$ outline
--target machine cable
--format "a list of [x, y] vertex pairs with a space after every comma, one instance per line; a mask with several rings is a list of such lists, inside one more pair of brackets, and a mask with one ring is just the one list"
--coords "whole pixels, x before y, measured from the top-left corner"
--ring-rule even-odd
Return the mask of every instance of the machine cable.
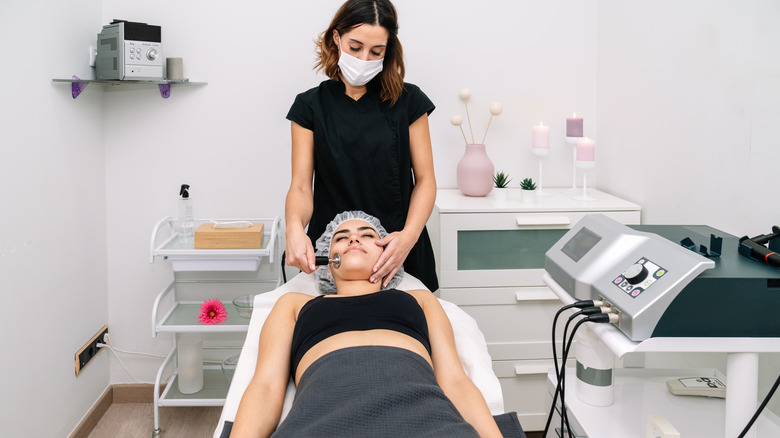
[[743, 438], [752, 426], [768, 403], [777, 389], [780, 384], [780, 374], [777, 379], [765, 398], [753, 416], [739, 435], [738, 438]]
[[[556, 389], [553, 395], [553, 399], [544, 430], [543, 436], [547, 436], [559, 393], [561, 400], [561, 431], [566, 430], [570, 438], [574, 438], [572, 430], [568, 422], [568, 417], [566, 413], [564, 398], [565, 394], [564, 388], [565, 382], [565, 365], [576, 331], [583, 323], [587, 322], [604, 323], [617, 322], [617, 315], [610, 313], [612, 308], [602, 307], [603, 302], [595, 300], [585, 300], [576, 302], [563, 307], [556, 313], [553, 323], [552, 336], [553, 355], [557, 382]], [[562, 341], [562, 350], [561, 363], [560, 367], [558, 366], [556, 349], [555, 330], [558, 318], [562, 312], [573, 307], [583, 309], [570, 316], [566, 324]], [[573, 320], [580, 316], [584, 316], [575, 325], [567, 343], [567, 333], [569, 324]]]

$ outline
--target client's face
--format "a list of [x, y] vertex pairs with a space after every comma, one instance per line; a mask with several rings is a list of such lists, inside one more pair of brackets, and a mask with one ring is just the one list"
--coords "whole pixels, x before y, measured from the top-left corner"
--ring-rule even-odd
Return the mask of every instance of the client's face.
[[379, 238], [377, 231], [367, 222], [355, 219], [346, 221], [340, 225], [334, 233], [330, 251], [330, 258], [339, 253], [342, 262], [338, 269], [332, 269], [334, 278], [339, 277], [346, 279], [363, 280], [368, 280], [372, 273], [372, 268], [384, 249], [375, 243]]

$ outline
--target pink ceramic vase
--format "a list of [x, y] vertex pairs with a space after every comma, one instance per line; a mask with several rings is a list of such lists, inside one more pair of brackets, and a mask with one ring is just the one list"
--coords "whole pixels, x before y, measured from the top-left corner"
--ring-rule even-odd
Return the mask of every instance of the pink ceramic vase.
[[458, 187], [463, 194], [467, 196], [481, 197], [486, 195], [491, 192], [493, 185], [494, 166], [486, 152], [485, 144], [467, 144], [465, 154], [459, 162], [457, 168], [457, 183]]

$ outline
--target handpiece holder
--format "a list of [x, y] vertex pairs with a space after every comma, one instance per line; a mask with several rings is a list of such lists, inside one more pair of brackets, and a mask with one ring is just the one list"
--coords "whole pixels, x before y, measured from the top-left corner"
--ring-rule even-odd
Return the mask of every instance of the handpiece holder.
[[[740, 254], [751, 259], [776, 267], [780, 267], [780, 254], [776, 253], [780, 250], [780, 227], [773, 225], [771, 234], [765, 234], [750, 238], [746, 236], [740, 238], [739, 251]], [[768, 248], [764, 245], [768, 243]]]

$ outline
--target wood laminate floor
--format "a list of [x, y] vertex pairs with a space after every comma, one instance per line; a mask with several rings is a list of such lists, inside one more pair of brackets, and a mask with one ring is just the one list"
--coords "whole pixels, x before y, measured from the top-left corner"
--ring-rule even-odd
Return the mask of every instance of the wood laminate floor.
[[[154, 427], [153, 403], [115, 403], [110, 406], [97, 425], [89, 435], [89, 438], [151, 438]], [[222, 407], [164, 407], [159, 410], [162, 433], [161, 438], [211, 438], [217, 425]]]

